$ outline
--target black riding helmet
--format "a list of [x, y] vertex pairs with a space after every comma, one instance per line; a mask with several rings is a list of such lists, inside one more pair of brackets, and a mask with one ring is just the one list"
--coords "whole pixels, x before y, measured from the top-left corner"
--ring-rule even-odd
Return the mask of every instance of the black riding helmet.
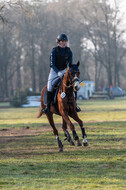
[[61, 41], [68, 41], [68, 38], [66, 34], [59, 34], [56, 39], [56, 42], [59, 43]]

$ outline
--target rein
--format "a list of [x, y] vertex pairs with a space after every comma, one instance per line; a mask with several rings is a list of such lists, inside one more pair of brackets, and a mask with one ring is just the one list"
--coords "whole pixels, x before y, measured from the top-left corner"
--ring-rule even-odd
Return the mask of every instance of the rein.
[[[67, 88], [68, 88], [72, 87], [74, 82], [79, 81], [79, 79], [77, 77], [72, 80], [69, 73], [69, 71], [68, 69], [67, 81], [69, 76], [70, 80], [70, 85], [66, 85], [63, 81], [63, 77], [62, 80], [62, 84]], [[51, 81], [53, 82], [56, 78], [60, 78], [58, 76], [56, 77]], [[74, 71], [72, 72], [76, 74], [78, 72]], [[50, 78], [50, 80], [51, 80], [51, 79]], [[53, 88], [54, 88], [54, 87], [53, 86]], [[56, 88], [55, 87], [55, 89], [56, 89]]]

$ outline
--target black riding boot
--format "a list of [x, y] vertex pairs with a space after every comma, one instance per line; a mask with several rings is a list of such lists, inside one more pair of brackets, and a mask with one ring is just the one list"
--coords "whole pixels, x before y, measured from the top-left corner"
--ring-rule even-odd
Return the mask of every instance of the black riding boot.
[[48, 91], [47, 92], [47, 105], [45, 109], [44, 110], [44, 111], [46, 114], [49, 113], [50, 109], [50, 107], [52, 99], [52, 92]]
[[[80, 112], [81, 110], [79, 106], [78, 106], [76, 102], [76, 109], [75, 107], [76, 112]], [[74, 91], [75, 95], [75, 99], [77, 102], [77, 93], [78, 92]]]

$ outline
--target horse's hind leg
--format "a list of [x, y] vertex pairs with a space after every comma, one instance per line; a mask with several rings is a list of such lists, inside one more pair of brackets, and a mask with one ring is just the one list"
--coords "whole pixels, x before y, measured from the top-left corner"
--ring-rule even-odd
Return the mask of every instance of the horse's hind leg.
[[82, 133], [83, 143], [84, 146], [88, 146], [88, 143], [86, 138], [87, 136], [85, 132], [85, 128], [83, 126], [83, 121], [79, 118], [77, 113], [75, 111], [70, 114], [70, 115], [77, 123], [78, 121], [79, 126], [80, 125]]
[[64, 132], [64, 134], [66, 138], [65, 140], [66, 140], [71, 144], [69, 145], [75, 146], [75, 145], [67, 129], [67, 125], [64, 119], [62, 117], [63, 121], [62, 128]]
[[59, 151], [60, 152], [64, 151], [63, 150], [63, 145], [60, 139], [59, 140], [58, 131], [55, 126], [53, 118], [53, 114], [51, 113], [45, 115], [47, 116], [47, 117], [52, 128], [53, 128], [53, 132], [56, 137], [57, 143], [58, 143]]

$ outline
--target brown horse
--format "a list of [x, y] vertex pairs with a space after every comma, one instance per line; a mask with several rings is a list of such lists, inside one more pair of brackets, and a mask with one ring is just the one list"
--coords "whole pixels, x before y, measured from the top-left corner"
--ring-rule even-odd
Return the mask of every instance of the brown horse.
[[[74, 91], [78, 91], [80, 87], [79, 82], [79, 74], [80, 76], [79, 67], [79, 61], [77, 64], [73, 64], [72, 66], [67, 68], [66, 72], [59, 87], [57, 95], [57, 104], [54, 105], [51, 105], [50, 110], [50, 112], [46, 114], [47, 117], [52, 128], [53, 128], [53, 132], [56, 137], [59, 149], [59, 151], [63, 151], [63, 146], [61, 141], [59, 138], [58, 131], [55, 126], [53, 118], [53, 114], [57, 114], [62, 116], [63, 123], [62, 126], [66, 138], [71, 145], [75, 145], [67, 129], [67, 125], [69, 126], [72, 132], [74, 140], [76, 141], [77, 146], [81, 146], [81, 144], [78, 136], [75, 130], [75, 128], [73, 124], [69, 118], [69, 116], [75, 120], [80, 125], [82, 133], [83, 142], [82, 142], [84, 146], [87, 146], [88, 145], [86, 137], [85, 129], [84, 129], [82, 120], [79, 118], [77, 113], [75, 109], [76, 103], [74, 95]], [[41, 105], [40, 110], [37, 117], [41, 117], [44, 112], [43, 109], [46, 107], [44, 103], [44, 99], [45, 93], [47, 89], [47, 86], [45, 86], [42, 91], [41, 94]]]

